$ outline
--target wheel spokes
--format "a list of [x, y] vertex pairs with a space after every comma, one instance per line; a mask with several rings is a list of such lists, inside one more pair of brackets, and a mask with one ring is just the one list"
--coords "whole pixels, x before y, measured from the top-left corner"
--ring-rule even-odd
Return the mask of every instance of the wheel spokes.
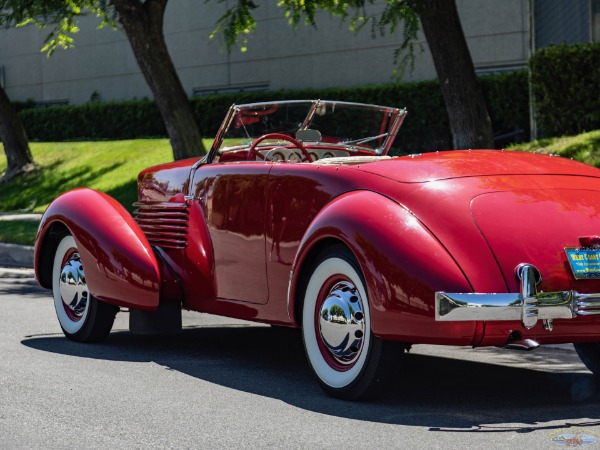
[[59, 286], [60, 293], [65, 311], [71, 320], [79, 320], [84, 314], [88, 304], [89, 293], [82, 264], [78, 253], [73, 253], [63, 265], [60, 273]]
[[357, 288], [351, 283], [347, 281], [342, 281], [337, 283], [330, 289], [319, 310], [319, 337], [329, 357], [337, 363], [345, 366], [353, 364], [359, 357], [364, 344], [365, 334], [365, 326], [363, 304]]

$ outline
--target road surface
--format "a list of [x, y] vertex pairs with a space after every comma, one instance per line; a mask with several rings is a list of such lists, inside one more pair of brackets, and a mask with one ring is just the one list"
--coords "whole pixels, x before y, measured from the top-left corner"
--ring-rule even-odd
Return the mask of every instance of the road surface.
[[600, 448], [600, 397], [591, 376], [571, 349], [543, 348], [527, 353], [491, 348], [478, 349], [414, 346], [396, 382], [381, 400], [368, 403], [350, 403], [326, 397], [312, 378], [304, 356], [301, 339], [297, 332], [195, 313], [184, 313], [184, 332], [176, 337], [139, 337], [127, 332], [127, 313], [119, 313], [113, 332], [104, 344], [77, 344], [64, 339], [56, 319], [49, 293], [37, 286], [31, 270], [0, 269], [0, 449], [108, 448], [115, 449], [184, 448], [378, 448], [477, 449], [488, 448], [557, 448], [562, 439], [571, 438], [587, 448]]

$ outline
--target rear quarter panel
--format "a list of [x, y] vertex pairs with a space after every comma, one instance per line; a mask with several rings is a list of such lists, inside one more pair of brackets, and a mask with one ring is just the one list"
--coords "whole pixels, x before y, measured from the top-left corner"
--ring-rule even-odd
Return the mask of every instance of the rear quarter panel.
[[361, 266], [369, 295], [372, 329], [374, 334], [383, 338], [408, 342], [430, 342], [463, 345], [471, 343], [475, 332], [476, 323], [435, 323], [433, 306], [434, 292], [441, 289], [457, 289], [462, 292], [471, 290], [468, 282], [455, 262], [445, 249], [412, 213], [394, 201], [375, 192], [360, 190], [346, 193], [336, 198], [322, 210], [312, 222], [301, 243], [299, 253], [294, 265], [292, 291], [290, 297], [294, 303], [290, 308], [298, 319], [300, 310], [295, 302], [301, 302], [303, 293], [301, 280], [303, 273], [310, 272], [311, 251], [322, 241], [332, 239], [345, 243], [353, 252]]

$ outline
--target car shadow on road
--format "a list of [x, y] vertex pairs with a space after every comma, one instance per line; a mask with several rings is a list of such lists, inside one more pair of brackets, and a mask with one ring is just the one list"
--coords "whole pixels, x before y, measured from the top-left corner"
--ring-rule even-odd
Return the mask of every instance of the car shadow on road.
[[[426, 427], [431, 431], [498, 432], [524, 433], [542, 429], [600, 425], [600, 397], [590, 374], [559, 371], [553, 373], [479, 362], [414, 354], [409, 354], [392, 386], [381, 399], [370, 402], [346, 402], [327, 397], [315, 382], [305, 359], [300, 334], [295, 330], [273, 327], [222, 326], [187, 328], [180, 335], [164, 337], [136, 336], [124, 331], [113, 332], [104, 344], [77, 344], [57, 335], [25, 337], [22, 344], [33, 349], [78, 357], [102, 360], [134, 362], [152, 362], [199, 379], [238, 390], [280, 400], [297, 407], [324, 414], [371, 422]], [[561, 425], [547, 424], [558, 421]]]

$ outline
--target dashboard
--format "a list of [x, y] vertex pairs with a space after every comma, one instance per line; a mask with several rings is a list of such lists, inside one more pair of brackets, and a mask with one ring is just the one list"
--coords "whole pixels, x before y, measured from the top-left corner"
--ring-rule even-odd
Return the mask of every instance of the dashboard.
[[[303, 158], [303, 155], [301, 151], [293, 148], [279, 147], [275, 147], [267, 151], [261, 151], [261, 154], [265, 156], [265, 160], [274, 162], [283, 161], [295, 163], [301, 162]], [[345, 157], [349, 156], [349, 152], [341, 150], [321, 149], [308, 148], [307, 150], [314, 161], [330, 158], [339, 157]]]

